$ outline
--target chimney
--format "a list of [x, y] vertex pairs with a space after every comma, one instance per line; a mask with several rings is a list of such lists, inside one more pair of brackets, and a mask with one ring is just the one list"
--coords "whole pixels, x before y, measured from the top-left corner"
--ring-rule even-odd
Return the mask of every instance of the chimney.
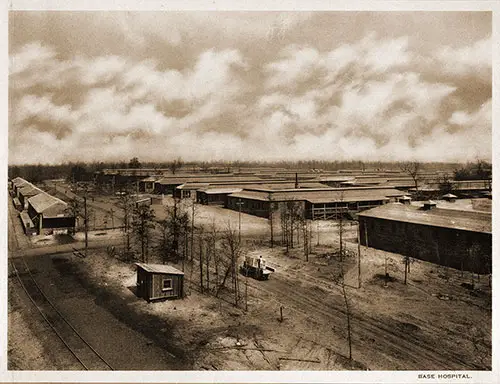
[[298, 177], [298, 173], [296, 173], [295, 176], [295, 189], [298, 189], [299, 188]]

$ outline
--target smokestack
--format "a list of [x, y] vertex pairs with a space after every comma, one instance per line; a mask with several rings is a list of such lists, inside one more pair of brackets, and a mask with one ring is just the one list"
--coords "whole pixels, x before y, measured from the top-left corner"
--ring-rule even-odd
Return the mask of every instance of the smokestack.
[[295, 189], [298, 189], [299, 188], [298, 177], [298, 173], [296, 173], [295, 176]]

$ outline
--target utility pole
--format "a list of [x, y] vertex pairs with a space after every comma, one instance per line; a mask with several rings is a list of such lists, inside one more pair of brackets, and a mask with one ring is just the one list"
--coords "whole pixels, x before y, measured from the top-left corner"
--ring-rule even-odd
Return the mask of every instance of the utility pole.
[[84, 202], [84, 221], [85, 239], [85, 255], [87, 258], [88, 240], [88, 226], [87, 207], [87, 200], [86, 193], [84, 197], [83, 196]]
[[361, 288], [361, 254], [360, 235], [360, 225], [358, 221], [357, 242], [358, 240], [358, 288]]
[[111, 216], [112, 228], [114, 228], [114, 209], [112, 208], [111, 207], [110, 212]]
[[237, 204], [239, 208], [239, 229], [238, 236], [239, 244], [241, 244], [241, 207], [243, 203], [242, 201], [241, 203], [241, 198], [239, 198]]
[[248, 268], [246, 268], [245, 273], [245, 310], [247, 313], [248, 309]]
[[195, 202], [193, 199], [192, 206], [191, 227], [191, 231], [190, 246], [191, 253], [190, 257], [192, 261], [193, 259], [193, 254], [194, 236], [194, 222], [195, 206]]
[[317, 224], [317, 246], [321, 245], [320, 244], [320, 231], [319, 226], [320, 228], [319, 221], [318, 219]]

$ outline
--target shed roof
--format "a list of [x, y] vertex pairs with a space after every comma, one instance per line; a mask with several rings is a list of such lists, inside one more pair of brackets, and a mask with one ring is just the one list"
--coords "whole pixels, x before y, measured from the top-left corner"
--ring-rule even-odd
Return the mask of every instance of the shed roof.
[[[42, 193], [36, 195], [28, 199], [29, 204], [33, 207], [37, 213], [43, 213], [50, 208], [56, 208], [56, 206], [61, 209], [65, 209], [67, 206], [67, 204], [61, 200], [46, 193], [42, 191]], [[52, 211], [55, 209], [51, 209]]]
[[138, 262], [134, 264], [139, 268], [151, 273], [170, 274], [180, 275], [184, 275], [184, 272], [181, 271], [172, 266], [160, 264], [152, 264], [140, 263]]
[[15, 186], [19, 188], [20, 187], [27, 184], [32, 184], [30, 183], [24, 179], [19, 177], [18, 177], [14, 179], [13, 178], [12, 182]]
[[26, 184], [19, 188], [18, 189], [19, 193], [24, 196], [34, 196], [40, 193], [43, 193], [43, 191], [36, 187], [31, 184]]
[[456, 229], [475, 232], [488, 233], [492, 233], [492, 214], [485, 212], [473, 211], [469, 211], [435, 208], [431, 210], [423, 210], [418, 207], [410, 205], [394, 204], [388, 204], [378, 207], [359, 213], [359, 217], [369, 217], [431, 226]]

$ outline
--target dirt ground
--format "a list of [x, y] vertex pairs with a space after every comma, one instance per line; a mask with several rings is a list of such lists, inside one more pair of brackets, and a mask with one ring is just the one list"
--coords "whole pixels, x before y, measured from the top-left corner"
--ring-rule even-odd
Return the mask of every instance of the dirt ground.
[[[57, 267], [60, 277], [51, 281], [77, 282], [93, 300], [79, 303], [85, 308], [99, 308], [107, 313], [105, 322], [119, 322], [145, 337], [144, 345], [165, 350], [177, 360], [182, 361], [182, 369], [205, 370], [402, 370], [491, 370], [491, 292], [488, 276], [475, 276], [421, 261], [412, 262], [408, 282], [404, 285], [404, 267], [401, 256], [361, 246], [361, 288], [358, 288], [358, 272], [357, 255], [340, 261], [335, 254], [338, 244], [338, 224], [333, 221], [315, 221], [312, 225], [313, 236], [309, 261], [305, 261], [302, 244], [287, 253], [280, 247], [268, 248], [269, 227], [268, 220], [241, 213], [242, 237], [247, 238], [244, 253], [265, 258], [269, 265], [276, 269], [267, 282], [239, 277], [240, 303], [235, 308], [231, 292], [223, 292], [221, 299], [199, 291], [198, 265], [185, 265], [187, 296], [182, 300], [148, 303], [135, 295], [135, 267], [112, 256], [104, 249], [90, 249], [87, 259], [68, 253]], [[35, 368], [47, 364], [36, 345], [28, 352], [22, 333], [23, 324], [14, 308], [9, 315], [9, 348], [21, 349], [11, 363], [21, 368], [24, 359], [33, 359]], [[239, 213], [219, 207], [195, 205], [196, 226], [207, 226], [215, 222], [218, 229], [226, 229], [228, 220], [233, 229], [238, 229]], [[341, 266], [346, 273], [346, 290], [351, 316], [352, 360], [348, 359], [347, 322], [345, 302], [339, 285], [333, 281]], [[357, 254], [357, 226], [346, 223], [344, 237], [345, 247]], [[97, 231], [91, 236], [116, 239], [122, 235], [119, 231]], [[163, 205], [153, 205], [159, 220], [164, 214]], [[72, 303], [67, 310], [78, 315], [77, 304]], [[386, 265], [390, 280], [385, 280]], [[52, 289], [48, 279], [46, 289]], [[474, 289], [469, 288], [474, 278]], [[83, 240], [80, 232], [76, 238]]]
[[[186, 268], [187, 294], [186, 299], [148, 304], [134, 295], [135, 269], [129, 265], [101, 253], [93, 254], [86, 259], [73, 260], [81, 275], [93, 282], [99, 281], [129, 304], [128, 309], [153, 318], [151, 333], [161, 331], [163, 322], [175, 324], [171, 337], [175, 348], [192, 362], [192, 370], [334, 370], [353, 369], [358, 370], [491, 369], [491, 293], [486, 276], [475, 282], [476, 290], [470, 290], [460, 284], [471, 281], [470, 274], [461, 275], [459, 271], [437, 267], [429, 263], [419, 261], [412, 264], [408, 285], [403, 284], [404, 272], [400, 256], [362, 247], [362, 288], [357, 288], [357, 266], [355, 258], [345, 260], [347, 293], [352, 313], [352, 362], [348, 358], [345, 306], [339, 286], [333, 282], [333, 277], [339, 269], [339, 260], [332, 255], [332, 248], [319, 245], [307, 263], [298, 249], [285, 256], [283, 248], [248, 248], [248, 254], [261, 255], [277, 270], [267, 282], [240, 277], [240, 290], [243, 299], [246, 285], [248, 292], [248, 312], [242, 302], [237, 309], [230, 303], [199, 292], [196, 272], [191, 273]], [[384, 279], [386, 257], [391, 280], [386, 285]], [[349, 248], [357, 249], [357, 244], [346, 243]], [[280, 318], [280, 306], [283, 311], [283, 322]]]

